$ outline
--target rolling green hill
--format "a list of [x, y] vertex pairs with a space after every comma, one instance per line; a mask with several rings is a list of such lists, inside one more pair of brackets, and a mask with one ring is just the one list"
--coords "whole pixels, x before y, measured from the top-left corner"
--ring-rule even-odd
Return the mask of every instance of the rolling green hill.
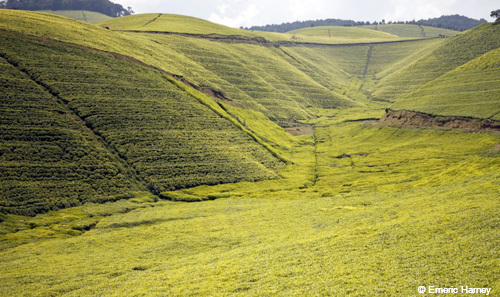
[[314, 27], [295, 30], [286, 33], [295, 35], [297, 40], [299, 41], [303, 40], [308, 42], [329, 43], [330, 40], [334, 40], [337, 43], [361, 43], [378, 42], [399, 40], [398, 36], [393, 35], [388, 33], [375, 31], [357, 27], [348, 27], [327, 26], [323, 27]]
[[45, 10], [43, 11], [39, 11], [41, 12], [58, 15], [63, 16], [77, 20], [83, 21], [91, 23], [96, 23], [111, 19], [111, 17], [97, 12], [78, 10], [69, 10], [59, 11]]
[[285, 33], [278, 33], [259, 31], [250, 31], [232, 28], [196, 18], [186, 16], [170, 14], [141, 14], [111, 19], [99, 23], [99, 25], [106, 26], [113, 30], [125, 31], [166, 33], [185, 34], [205, 37], [218, 38], [223, 38], [237, 42], [241, 38], [258, 42], [312, 43], [331, 44], [356, 43], [382, 42], [406, 39], [383, 32], [372, 32], [375, 30], [367, 30], [362, 28], [342, 27], [333, 26], [329, 27], [320, 27], [301, 29]]
[[290, 47], [282, 49], [296, 59], [292, 62], [300, 69], [328, 88], [357, 99], [370, 97], [370, 92], [379, 80], [397, 71], [405, 65], [426, 54], [432, 49], [440, 45], [444, 41], [440, 39], [430, 39], [410, 42], [334, 47]]
[[[317, 44], [290, 42], [300, 34], [269, 35], [271, 42], [250, 39], [259, 32], [236, 38], [240, 31], [189, 17], [149, 14], [109, 20], [110, 29], [56, 15], [0, 9], [0, 296], [414, 296], [421, 285], [486, 287], [499, 292], [500, 214], [500, 137], [497, 130], [444, 130], [425, 125], [411, 127], [389, 126], [380, 120], [387, 109], [410, 110], [446, 115], [489, 117], [498, 122], [499, 26], [487, 24], [454, 37], [407, 40], [398, 36], [379, 44], [381, 32], [365, 29], [345, 35], [345, 39]], [[361, 31], [371, 35], [369, 43], [353, 44]], [[113, 31], [138, 30], [143, 27], [174, 34]]]
[[373, 97], [391, 101], [398, 101], [427, 83], [484, 54], [500, 46], [500, 42], [497, 37], [500, 33], [500, 27], [490, 24], [484, 24], [454, 38], [445, 39], [447, 41], [437, 48], [395, 72], [383, 78], [373, 91]]
[[[65, 108], [64, 104], [35, 82], [23, 71], [15, 67], [5, 59], [6, 51], [0, 52], [0, 85], [2, 90], [0, 115], [0, 212], [34, 215], [42, 212], [80, 205], [87, 202], [103, 202], [132, 197], [131, 191], [138, 188], [121, 165], [106, 149], [102, 142], [80, 121], [76, 120], [74, 114]], [[2, 34], [2, 50], [11, 41]]]
[[113, 30], [151, 31], [180, 33], [197, 34], [235, 35], [238, 35], [248, 37], [258, 37], [256, 35], [244, 30], [236, 29], [221, 25], [197, 18], [172, 14], [144, 14], [127, 16], [108, 20], [100, 23], [100, 25], [107, 26]]
[[491, 118], [500, 121], [500, 47], [453, 70], [426, 84], [397, 102], [391, 107], [397, 110], [401, 109], [450, 116], [463, 116], [481, 118]]
[[[25, 34], [35, 34], [41, 37], [50, 37], [59, 40], [112, 51], [136, 58], [146, 63], [187, 79], [199, 87], [220, 90], [237, 105], [252, 108], [274, 118], [290, 118], [305, 119], [313, 115], [306, 109], [310, 106], [315, 107], [330, 107], [352, 106], [357, 104], [342, 95], [329, 90], [288, 63], [289, 57], [278, 48], [266, 46], [233, 44], [222, 43], [173, 35], [129, 33], [117, 33], [90, 25], [78, 25], [72, 22], [65, 25], [66, 20], [61, 18], [52, 18], [28, 12], [22, 14], [30, 17], [24, 20], [27, 26], [6, 26], [8, 22], [16, 23], [16, 13], [7, 12], [0, 16], [4, 21], [0, 25]], [[46, 30], [34, 28], [49, 20], [49, 25], [42, 26]], [[280, 100], [281, 104], [273, 104], [274, 100]], [[262, 65], [257, 68], [252, 65]]]
[[450, 36], [454, 36], [460, 33], [457, 31], [446, 29], [424, 26], [409, 24], [378, 24], [380, 25], [375, 25], [361, 26], [364, 28], [388, 33], [397, 36], [402, 37], [425, 38], [439, 37], [441, 35]]
[[[200, 99], [178, 89], [175, 83], [154, 70], [103, 54], [55, 43], [48, 45], [20, 37], [12, 37], [4, 34], [0, 53], [21, 71], [27, 73], [30, 78], [58, 99], [97, 136], [102, 138], [108, 147], [149, 190], [158, 193], [163, 190], [207, 184], [276, 178], [274, 170], [280, 167], [280, 161], [232, 122], [222, 116], [220, 111]], [[43, 191], [44, 183], [33, 183], [32, 190], [20, 184], [16, 187], [9, 181], [10, 173], [2, 181], [7, 189], [11, 187], [15, 194], [22, 187], [25, 195], [36, 193], [47, 195], [47, 191]], [[5, 211], [17, 213], [15, 199], [20, 199], [9, 193], [3, 195]], [[43, 178], [45, 173], [43, 169], [26, 178], [27, 182]], [[25, 101], [37, 96], [18, 94], [16, 101]], [[11, 166], [9, 154], [3, 154], [5, 169]], [[28, 135], [19, 146], [24, 147], [29, 146], [32, 139]], [[117, 170], [112, 168], [102, 174], [117, 174]], [[105, 160], [97, 162], [96, 166], [106, 165]], [[52, 166], [42, 160], [40, 166]], [[84, 191], [86, 195], [98, 196], [92, 192]], [[26, 50], [20, 52], [15, 50], [20, 47]], [[42, 119], [37, 121], [41, 123], [47, 120]], [[95, 197], [104, 201], [109, 199]], [[82, 198], [80, 202], [89, 200]]]

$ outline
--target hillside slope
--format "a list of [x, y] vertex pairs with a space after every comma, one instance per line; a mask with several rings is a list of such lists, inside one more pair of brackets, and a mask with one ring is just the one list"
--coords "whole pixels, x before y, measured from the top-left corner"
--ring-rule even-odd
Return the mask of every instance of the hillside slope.
[[427, 54], [381, 80], [373, 92], [373, 97], [384, 100], [393, 101], [398, 101], [425, 84], [458, 67], [490, 51], [500, 47], [500, 27], [492, 24], [484, 24], [453, 38], [450, 38], [438, 48]]
[[451, 116], [463, 116], [479, 118], [491, 118], [500, 121], [500, 48], [487, 53], [461, 66], [426, 84], [394, 104], [392, 108], [398, 110], [406, 110], [422, 112], [433, 114]]
[[296, 59], [292, 63], [324, 86], [337, 92], [355, 98], [370, 98], [370, 92], [378, 81], [396, 71], [408, 63], [424, 55], [442, 43], [443, 39], [429, 39], [408, 42], [350, 46], [324, 47], [283, 47], [283, 50]]
[[22, 70], [11, 65], [16, 62], [6, 60], [5, 48], [11, 41], [2, 34], [0, 58], [0, 87], [2, 91], [0, 101], [0, 212], [30, 215], [57, 209], [80, 205], [87, 202], [103, 202], [132, 197], [131, 190], [141, 188], [135, 184], [128, 173], [99, 140], [73, 113], [65, 108], [64, 104], [54, 97], [44, 88], [35, 82]]
[[[100, 201], [118, 199], [114, 196], [110, 198], [100, 192], [118, 195], [131, 190], [131, 180], [122, 180], [116, 167], [121, 163], [137, 177], [142, 186], [157, 194], [161, 191], [207, 184], [234, 182], [243, 180], [252, 181], [279, 177], [274, 171], [282, 167], [282, 162], [276, 158], [250, 135], [206, 102], [186, 92], [156, 70], [104, 53], [53, 42], [40, 41], [3, 32], [0, 48], [0, 55], [7, 58], [10, 64], [15, 66], [37, 84], [43, 86], [54, 97], [62, 101], [69, 111], [98, 137], [102, 139], [106, 147], [120, 162], [110, 162], [105, 152], [100, 155], [91, 156], [103, 150], [79, 145], [86, 136], [76, 134], [75, 153], [80, 156], [91, 155], [86, 160], [95, 166], [87, 169], [103, 173], [90, 175], [83, 170], [81, 181], [88, 185], [94, 183], [109, 183], [109, 188], [97, 189], [97, 193], [80, 189], [76, 185], [73, 189], [61, 188], [73, 202], [59, 205], [73, 206], [90, 200], [72, 194], [81, 192]], [[42, 169], [34, 170], [27, 166], [20, 166], [12, 172], [2, 176], [2, 189], [12, 191], [2, 193], [3, 211], [30, 214], [34, 211], [47, 210], [52, 208], [37, 208], [38, 199], [48, 191], [43, 189], [50, 183], [37, 182], [52, 174], [43, 168], [52, 168], [70, 175], [69, 180], [78, 179], [71, 171], [80, 172], [62, 162], [59, 170], [50, 158], [51, 153], [47, 152], [49, 160], [37, 159]], [[29, 125], [23, 124], [21, 129], [26, 129], [27, 136], [18, 140], [20, 146], [35, 159], [45, 153], [34, 145], [39, 137]], [[1, 153], [3, 168], [14, 168], [11, 162], [23, 157], [21, 148], [13, 148], [7, 143], [5, 148], [17, 153]], [[39, 95], [26, 92], [15, 94], [14, 101], [34, 106]], [[26, 119], [25, 111], [8, 113], [9, 123], [32, 121], [43, 123], [49, 119]], [[24, 210], [17, 208], [20, 195], [33, 197], [34, 202]], [[24, 171], [31, 172], [24, 179], [30, 188], [11, 179], [16, 175], [24, 175]], [[6, 128], [0, 134], [8, 140], [14, 132]], [[10, 107], [9, 98], [2, 95], [2, 103]], [[50, 138], [46, 140], [48, 149], [54, 149]], [[46, 110], [41, 116], [49, 116]], [[81, 163], [77, 162], [74, 166], [79, 167]], [[59, 180], [66, 181], [63, 175]], [[114, 193], [115, 188], [121, 189]]]
[[[356, 105], [353, 101], [342, 95], [327, 89], [290, 64], [288, 56], [277, 47], [220, 42], [174, 35], [137, 33], [121, 33], [103, 29], [99, 27], [70, 21], [64, 18], [28, 12], [7, 11], [0, 12], [0, 28], [4, 28], [25, 34], [47, 37], [66, 42], [75, 43], [107, 51], [111, 51], [133, 57], [143, 62], [174, 74], [201, 88], [212, 89], [233, 101], [235, 105], [254, 109], [260, 111], [273, 118], [288, 118], [305, 119], [313, 117], [307, 107], [344, 107]], [[252, 67], [252, 65], [260, 65], [267, 71], [262, 71], [260, 67]], [[132, 16], [122, 19], [135, 20]]]
[[247, 31], [228, 27], [223, 25], [216, 24], [208, 21], [193, 17], [171, 14], [156, 13], [152, 14], [141, 14], [112, 19], [101, 22], [100, 25], [107, 26], [113, 30], [149, 31], [196, 34], [238, 35], [248, 37], [257, 37], [257, 35]]
[[459, 34], [459, 32], [457, 31], [446, 29], [410, 24], [381, 24], [377, 25], [370, 25], [360, 27], [364, 28], [384, 32], [401, 37], [427, 38], [439, 37], [439, 35], [452, 36]]
[[335, 40], [336, 43], [353, 43], [357, 42], [362, 43], [390, 41], [401, 39], [398, 36], [384, 32], [357, 27], [320, 26], [322, 27], [314, 27], [295, 30], [286, 33], [296, 35], [297, 41], [315, 42], [328, 43], [329, 40]]

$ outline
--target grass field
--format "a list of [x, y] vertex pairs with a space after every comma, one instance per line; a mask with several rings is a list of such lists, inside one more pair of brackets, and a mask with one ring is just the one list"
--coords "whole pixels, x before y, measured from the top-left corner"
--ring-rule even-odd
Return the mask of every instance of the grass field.
[[107, 26], [113, 30], [151, 31], [182, 33], [209, 35], [207, 34], [226, 35], [230, 35], [250, 37], [257, 37], [259, 36], [247, 31], [216, 24], [197, 18], [172, 14], [161, 14], [144, 14], [127, 16], [119, 18], [112, 19], [99, 23], [100, 25]]
[[409, 110], [441, 115], [456, 116], [465, 116], [479, 118], [492, 118], [500, 121], [500, 49], [496, 49], [480, 57], [475, 59], [452, 71], [430, 82], [396, 103], [393, 108], [398, 109]]
[[[87, 215], [94, 212], [95, 228], [81, 236], [48, 240], [2, 251], [2, 295], [29, 296], [36, 290], [39, 296], [58, 295], [74, 296], [126, 294], [130, 296], [193, 295], [278, 295], [282, 296], [301, 295], [399, 296], [416, 294], [417, 287], [423, 284], [487, 286], [496, 290], [500, 289], [497, 277], [500, 268], [494, 258], [498, 248], [498, 187], [494, 186], [500, 176], [497, 159], [484, 154], [499, 140], [496, 136], [375, 127], [366, 127], [361, 123], [325, 124], [319, 131], [319, 180], [308, 188], [265, 191], [257, 183], [252, 192], [245, 184], [233, 185], [231, 191], [225, 186], [195, 188], [190, 191], [204, 195], [218, 190], [230, 196], [210, 202], [191, 204], [168, 202], [147, 203], [142, 208], [101, 218], [95, 209], [87, 208], [73, 214]], [[336, 154], [350, 153], [353, 157], [338, 159]], [[40, 232], [45, 227], [39, 226], [29, 232]], [[347, 135], [358, 135], [345, 142]], [[406, 175], [410, 169], [414, 176]]]
[[322, 43], [361, 43], [378, 42], [400, 40], [402, 39], [397, 36], [383, 32], [379, 32], [372, 30], [356, 27], [323, 26], [325, 27], [314, 27], [295, 30], [286, 33], [294, 35], [297, 41], [302, 41]]
[[[239, 43], [176, 35], [117, 32], [59, 16], [0, 9], [0, 296], [418, 296], [418, 286], [491, 288], [493, 296], [500, 291], [499, 231], [500, 225], [500, 134], [493, 132], [466, 132], [384, 126], [379, 120], [387, 109], [407, 109], [440, 114], [498, 118], [498, 79], [499, 55], [498, 26], [487, 24], [453, 37], [378, 44], [315, 45]], [[232, 29], [187, 17], [159, 14], [118, 18], [107, 23], [114, 30], [135, 30], [140, 27], [184, 33], [234, 35]], [[383, 33], [374, 31], [362, 38], [377, 40]]]
[[401, 37], [416, 38], [428, 38], [439, 37], [439, 35], [452, 36], [458, 35], [460, 33], [457, 31], [451, 30], [433, 27], [416, 25], [410, 24], [380, 24], [378, 25], [374, 25], [362, 26], [362, 28], [370, 29], [375, 31], [384, 32], [397, 36]]
[[54, 11], [49, 10], [47, 11], [39, 11], [41, 12], [58, 15], [67, 17], [73, 19], [87, 22], [92, 23], [98, 23], [112, 18], [108, 16], [101, 13], [89, 11], [77, 10]]
[[499, 47], [500, 43], [497, 37], [500, 31], [500, 27], [492, 24], [484, 24], [456, 37], [447, 39], [442, 45], [411, 63], [381, 80], [376, 89], [374, 90], [373, 95], [376, 98], [392, 101], [396, 101], [427, 83], [454, 69]]
[[[278, 177], [274, 171], [282, 166], [281, 162], [229, 119], [224, 118], [224, 112], [213, 101], [214, 107], [209, 106], [210, 102], [199, 102], [210, 98], [197, 98], [184, 92], [157, 71], [101, 54], [72, 49], [63, 45], [53, 44], [48, 48], [43, 43], [7, 36], [2, 39], [1, 54], [40, 85], [63, 102], [68, 110], [97, 136], [101, 137], [110, 150], [135, 174], [144, 186], [155, 192], [205, 184], [214, 184], [244, 180], [251, 181]], [[27, 195], [37, 192], [36, 187], [22, 194]], [[20, 47], [26, 50], [19, 53], [12, 50]], [[19, 95], [18, 101], [32, 98]], [[29, 145], [30, 138], [26, 138], [25, 145]], [[7, 186], [12, 183], [6, 179]], [[112, 86], [106, 81], [113, 81]], [[5, 195], [13, 199], [12, 195]], [[11, 206], [15, 210], [16, 204]]]

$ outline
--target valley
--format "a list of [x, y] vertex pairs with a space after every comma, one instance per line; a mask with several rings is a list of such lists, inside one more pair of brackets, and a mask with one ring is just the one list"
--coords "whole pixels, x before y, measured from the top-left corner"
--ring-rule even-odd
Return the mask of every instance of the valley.
[[[409, 25], [369, 28], [318, 27], [283, 33], [243, 31], [180, 15], [144, 14], [106, 20], [95, 25], [45, 13], [0, 10], [0, 140], [0, 296], [414, 296], [421, 285], [487, 287], [499, 292], [500, 161], [499, 25], [487, 23], [452, 37], [438, 38], [438, 34], [453, 36], [449, 30]], [[490, 125], [459, 126], [460, 118]]]

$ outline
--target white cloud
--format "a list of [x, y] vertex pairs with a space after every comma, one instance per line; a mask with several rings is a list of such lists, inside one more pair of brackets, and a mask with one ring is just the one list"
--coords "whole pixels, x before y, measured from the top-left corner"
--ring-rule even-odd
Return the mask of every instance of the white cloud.
[[229, 6], [228, 4], [221, 4], [223, 5], [218, 6], [218, 10], [220, 14], [225, 14]]
[[224, 7], [223, 9], [219, 9], [219, 13], [210, 13], [209, 20], [215, 23], [222, 24], [230, 27], [234, 27], [247, 26], [252, 23], [252, 20], [259, 14], [259, 10], [255, 5], [251, 4], [244, 10], [240, 13], [233, 17], [231, 16], [227, 16], [228, 12], [226, 11], [228, 7]]

